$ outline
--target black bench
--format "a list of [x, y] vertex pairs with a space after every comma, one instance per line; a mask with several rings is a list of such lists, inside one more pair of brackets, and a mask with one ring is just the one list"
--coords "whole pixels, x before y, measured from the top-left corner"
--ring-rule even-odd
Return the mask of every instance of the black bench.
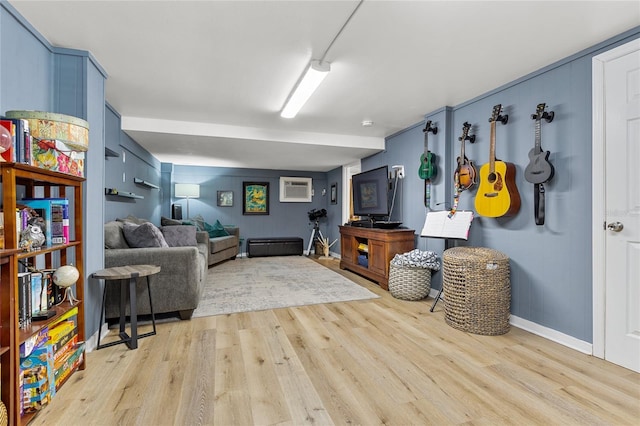
[[247, 257], [272, 256], [297, 255], [303, 255], [303, 239], [298, 237], [276, 237], [274, 238], [251, 238], [247, 239]]

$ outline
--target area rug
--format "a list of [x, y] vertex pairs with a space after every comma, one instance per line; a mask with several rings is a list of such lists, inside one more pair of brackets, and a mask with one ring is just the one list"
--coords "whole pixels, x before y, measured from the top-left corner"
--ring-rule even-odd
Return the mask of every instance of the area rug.
[[317, 304], [378, 298], [379, 296], [312, 260], [302, 256], [242, 258], [225, 262], [210, 269], [199, 306], [193, 313], [193, 317], [198, 317]]

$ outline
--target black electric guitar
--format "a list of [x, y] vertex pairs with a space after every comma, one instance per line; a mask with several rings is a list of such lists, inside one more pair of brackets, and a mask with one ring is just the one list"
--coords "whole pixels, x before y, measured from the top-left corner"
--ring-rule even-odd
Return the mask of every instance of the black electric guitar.
[[552, 178], [554, 174], [554, 167], [548, 160], [550, 153], [549, 151], [543, 151], [541, 147], [541, 120], [544, 119], [549, 123], [554, 119], [554, 113], [545, 111], [546, 103], [539, 103], [537, 107], [536, 113], [530, 117], [536, 121], [535, 126], [535, 144], [528, 154], [530, 160], [524, 171], [525, 179], [531, 183], [538, 184], [546, 182]]

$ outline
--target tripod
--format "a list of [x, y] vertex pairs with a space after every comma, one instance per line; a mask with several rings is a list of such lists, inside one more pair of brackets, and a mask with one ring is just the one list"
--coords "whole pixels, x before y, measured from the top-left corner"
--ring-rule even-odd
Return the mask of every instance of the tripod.
[[306, 255], [309, 256], [310, 254], [311, 248], [314, 241], [318, 236], [318, 234], [321, 239], [325, 239], [324, 238], [319, 228], [318, 220], [315, 220], [314, 227], [312, 231], [311, 230], [311, 234]]

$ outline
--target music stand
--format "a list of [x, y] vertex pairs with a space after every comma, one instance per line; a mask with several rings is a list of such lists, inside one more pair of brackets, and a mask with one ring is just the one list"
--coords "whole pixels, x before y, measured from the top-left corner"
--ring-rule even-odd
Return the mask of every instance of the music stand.
[[[427, 212], [424, 226], [421, 232], [421, 237], [437, 238], [441, 238], [445, 240], [445, 250], [449, 248], [450, 240], [467, 240], [471, 223], [473, 219], [473, 212], [460, 210], [453, 213], [446, 211], [433, 211]], [[429, 312], [433, 312], [437, 303], [442, 297], [444, 285], [444, 280], [440, 289]]]

